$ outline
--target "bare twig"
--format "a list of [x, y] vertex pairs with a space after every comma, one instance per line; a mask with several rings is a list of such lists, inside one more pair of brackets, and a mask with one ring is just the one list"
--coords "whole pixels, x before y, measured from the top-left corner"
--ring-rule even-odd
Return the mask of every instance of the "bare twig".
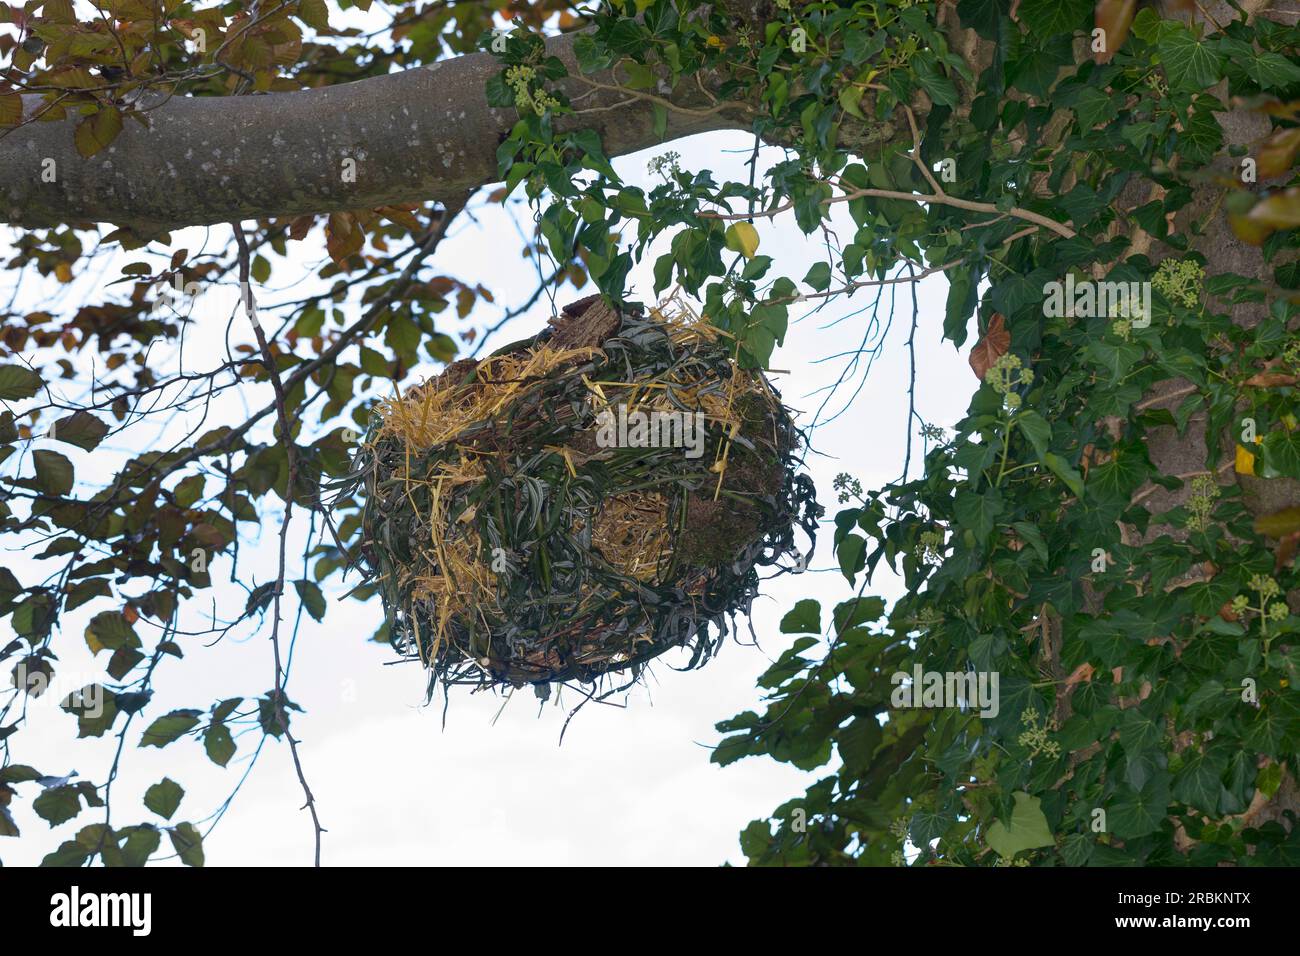
[[287, 538], [292, 515], [297, 473], [297, 452], [287, 405], [287, 394], [272, 351], [256, 314], [256, 307], [250, 287], [250, 252], [241, 224], [237, 222], [232, 224], [239, 253], [239, 277], [244, 294], [243, 305], [255, 336], [274, 391], [276, 412], [287, 462], [287, 476], [284, 496], [285, 508], [279, 536], [278, 570], [274, 593], [271, 639], [275, 669], [274, 700], [275, 720], [279, 721], [289, 746], [297, 775], [306, 799], [305, 807], [309, 810], [313, 824], [315, 845], [314, 866], [321, 865], [321, 837], [325, 831], [320, 822], [314, 797], [305, 776], [298, 750], [298, 742], [281, 716], [285, 711], [287, 699], [284, 689], [284, 675], [279, 638], [281, 607], [287, 568]]

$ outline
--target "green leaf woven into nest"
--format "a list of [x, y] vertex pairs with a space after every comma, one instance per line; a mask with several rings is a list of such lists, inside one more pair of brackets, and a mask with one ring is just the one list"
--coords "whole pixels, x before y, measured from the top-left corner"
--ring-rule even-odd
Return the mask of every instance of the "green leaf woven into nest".
[[[797, 473], [795, 454], [802, 441], [789, 413], [762, 374], [737, 367], [732, 340], [685, 310], [645, 316], [586, 299], [569, 307], [544, 333], [479, 362], [463, 361], [379, 408], [343, 494], [362, 494], [365, 540], [361, 564], [384, 600], [393, 644], [431, 668], [433, 682], [525, 685], [575, 679], [589, 683], [610, 672], [633, 669], [674, 646], [691, 647], [690, 667], [704, 663], [720, 646], [728, 618], [748, 609], [760, 583], [757, 569], [795, 553], [794, 526], [812, 536], [820, 513], [810, 479]], [[602, 440], [597, 417], [620, 406], [625, 410], [705, 416], [703, 454], [690, 458], [682, 447], [625, 447]]]

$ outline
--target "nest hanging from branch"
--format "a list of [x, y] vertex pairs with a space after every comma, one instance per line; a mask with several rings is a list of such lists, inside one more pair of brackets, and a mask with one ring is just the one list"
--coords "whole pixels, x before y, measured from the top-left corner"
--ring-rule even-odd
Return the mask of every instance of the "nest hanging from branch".
[[759, 585], [758, 570], [796, 552], [793, 527], [800, 524], [811, 539], [820, 513], [811, 480], [798, 472], [795, 454], [802, 441], [789, 412], [761, 373], [736, 366], [733, 341], [674, 298], [649, 313], [618, 311], [594, 297], [569, 306], [542, 334], [479, 361], [458, 361], [435, 378], [379, 405], [344, 490], [363, 496], [361, 567], [383, 599], [393, 645], [429, 668], [434, 682], [521, 686], [577, 679], [584, 682], [639, 665], [675, 646], [691, 647], [690, 668], [705, 662], [721, 644], [728, 618], [748, 609]]

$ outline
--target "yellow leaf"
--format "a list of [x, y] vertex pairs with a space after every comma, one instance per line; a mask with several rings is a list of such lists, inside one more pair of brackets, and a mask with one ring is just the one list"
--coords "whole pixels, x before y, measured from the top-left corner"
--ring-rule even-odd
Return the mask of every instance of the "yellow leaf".
[[1261, 245], [1273, 231], [1290, 229], [1300, 226], [1300, 187], [1294, 187], [1272, 194], [1255, 204], [1247, 213], [1229, 213], [1228, 218], [1230, 226], [1239, 238], [1252, 245]]
[[1291, 507], [1271, 514], [1258, 516], [1254, 522], [1255, 531], [1266, 536], [1280, 539], [1295, 532], [1300, 531], [1300, 507]]
[[1254, 465], [1255, 455], [1238, 443], [1236, 447], [1235, 468], [1237, 474], [1255, 475]]
[[58, 262], [55, 267], [55, 275], [59, 282], [64, 283], [70, 283], [73, 278], [72, 270], [70, 264], [66, 262]]
[[752, 224], [745, 222], [737, 222], [729, 226], [725, 235], [725, 243], [727, 248], [740, 254], [747, 259], [752, 258], [759, 244], [759, 237], [755, 228]]
[[84, 633], [86, 643], [92, 654], [97, 655], [100, 651], [104, 649], [104, 645], [99, 641], [91, 626], [88, 626]]

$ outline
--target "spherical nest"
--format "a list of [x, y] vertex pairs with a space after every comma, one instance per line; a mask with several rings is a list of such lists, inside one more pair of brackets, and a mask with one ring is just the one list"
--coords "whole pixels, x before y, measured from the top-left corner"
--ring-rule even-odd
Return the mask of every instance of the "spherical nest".
[[820, 513], [811, 481], [796, 466], [801, 439], [790, 414], [761, 372], [739, 368], [734, 341], [675, 299], [649, 312], [614, 308], [594, 296], [568, 307], [542, 334], [480, 360], [457, 361], [437, 377], [379, 404], [352, 471], [353, 491], [363, 496], [361, 569], [383, 598], [393, 645], [431, 669], [432, 682], [519, 686], [573, 680], [592, 682], [609, 673], [630, 669], [635, 680], [645, 662], [678, 645], [691, 648], [690, 667], [712, 657], [737, 611], [747, 612], [759, 585], [758, 569], [796, 553], [794, 526], [813, 536]]

